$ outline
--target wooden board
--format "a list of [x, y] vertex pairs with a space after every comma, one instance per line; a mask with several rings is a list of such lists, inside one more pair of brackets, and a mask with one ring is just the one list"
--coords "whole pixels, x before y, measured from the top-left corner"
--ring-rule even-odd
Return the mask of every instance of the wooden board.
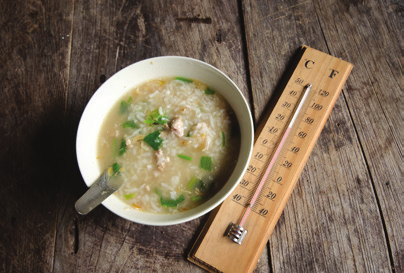
[[403, 127], [402, 111], [397, 110], [402, 100], [402, 64], [399, 53], [402, 21], [396, 19], [403, 5], [398, 1], [386, 1], [382, 3], [374, 0], [364, 2], [354, 1], [304, 1], [293, 0], [279, 1], [254, 1], [245, 0], [243, 4], [249, 56], [250, 71], [255, 114], [259, 117], [277, 84], [295, 48], [304, 43], [350, 62], [355, 66], [313, 151], [290, 199], [269, 241], [272, 272], [382, 272], [403, 271], [403, 245], [399, 238], [403, 238], [402, 196], [402, 140], [398, 131]]
[[65, 164], [65, 150], [63, 146], [65, 94], [67, 90], [68, 68], [70, 57], [70, 43], [68, 37], [72, 20], [72, 5], [67, 1], [54, 1], [45, 3], [34, 1], [1, 1], [0, 6], [0, 117], [0, 241], [0, 272], [52, 272], [53, 268], [58, 207], [60, 172]]
[[[382, 223], [384, 244], [369, 234], [375, 230], [378, 215], [366, 222], [371, 223], [363, 227], [367, 238], [360, 241], [365, 242], [363, 247], [380, 253], [378, 258], [375, 254], [372, 260], [378, 261], [369, 267], [374, 267], [376, 271], [391, 266], [391, 271], [404, 272], [404, 215], [403, 159], [404, 128], [403, 95], [403, 58], [393, 53], [399, 51], [403, 43], [403, 19], [397, 21], [398, 11], [403, 9], [403, 2], [394, 0], [381, 3], [374, 1], [368, 1], [355, 5], [350, 4], [348, 8], [342, 5], [330, 5], [320, 2], [317, 7], [323, 11], [320, 18], [320, 23], [324, 24], [325, 18], [332, 18], [329, 25], [324, 30], [325, 38], [329, 41], [330, 53], [346, 58], [355, 64], [355, 68], [347, 84], [347, 89], [344, 93], [349, 111], [358, 137], [369, 174], [370, 187], [375, 194], [378, 213], [382, 219]], [[382, 252], [389, 256], [390, 262], [381, 257]], [[367, 258], [363, 256], [364, 263], [368, 263]], [[360, 180], [358, 184], [362, 187]], [[330, 28], [332, 24], [334, 29]]]
[[221, 69], [235, 81], [249, 101], [256, 124], [263, 117], [264, 109], [275, 96], [274, 92], [297, 48], [305, 44], [350, 62], [355, 66], [336, 104], [256, 267], [255, 272], [403, 272], [403, 216], [402, 158], [403, 146], [402, 81], [403, 3], [397, 0], [376, 1], [279, 0], [169, 1], [107, 1], [103, 0], [69, 1], [3, 0], [0, 4], [0, 135], [0, 272], [204, 272], [200, 268], [186, 260], [186, 255], [208, 216], [175, 227], [148, 227], [125, 221], [101, 207], [86, 217], [78, 216], [74, 210], [74, 202], [86, 189], [77, 167], [74, 143], [78, 120], [87, 102], [99, 85], [121, 68], [143, 58], [162, 55], [185, 55], [206, 61]]
[[[315, 144], [353, 66], [344, 61], [308, 47], [302, 47], [303, 52], [299, 62], [273, 110], [266, 121], [262, 123], [257, 132], [252, 156], [247, 171], [234, 191], [211, 217], [198, 238], [188, 257], [193, 262], [210, 271], [231, 272], [252, 272], [277, 222]], [[252, 196], [276, 149], [276, 144], [282, 139], [282, 133], [287, 125], [286, 120], [291, 116], [305, 85], [313, 84], [310, 100], [303, 106], [305, 110], [294, 126], [279, 159], [275, 165], [268, 178], [256, 206], [254, 205], [252, 211], [243, 228], [247, 229], [248, 233], [241, 245], [237, 245], [224, 235], [229, 223], [238, 223], [250, 201]]]

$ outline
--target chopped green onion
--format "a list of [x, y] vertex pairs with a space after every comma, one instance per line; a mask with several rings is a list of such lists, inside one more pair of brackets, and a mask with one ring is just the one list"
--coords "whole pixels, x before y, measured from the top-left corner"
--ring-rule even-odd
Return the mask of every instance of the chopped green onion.
[[189, 131], [187, 135], [186, 136], [186, 137], [190, 137], [191, 135], [191, 131]]
[[194, 186], [197, 188], [201, 191], [206, 191], [208, 188], [204, 181], [203, 180], [199, 180], [197, 184]]
[[162, 206], [167, 207], [177, 207], [177, 205], [185, 200], [185, 198], [182, 194], [176, 199], [166, 199], [162, 197], [162, 195], [158, 189], [156, 187], [155, 192], [156, 194], [160, 196], [160, 201]]
[[124, 154], [126, 151], [126, 142], [124, 138], [122, 138], [121, 141], [120, 149], [119, 150], [119, 154], [120, 156]]
[[189, 182], [187, 186], [189, 188], [187, 189], [194, 190], [192, 189], [197, 188], [201, 191], [203, 191], [207, 190], [207, 187], [204, 181], [203, 180], [196, 177], [193, 177]]
[[192, 157], [186, 156], [187, 155], [178, 154], [177, 156], [182, 159], [190, 161], [192, 161]]
[[134, 193], [130, 194], [124, 195], [124, 198], [127, 200], [131, 199], [137, 194]]
[[165, 199], [162, 197], [160, 197], [160, 201], [162, 206], [167, 207], [177, 207], [177, 205], [185, 200], [185, 198], [182, 194], [176, 199]]
[[211, 95], [215, 94], [215, 91], [211, 89], [208, 87], [207, 87], [205, 91], [206, 96], [207, 95]]
[[120, 125], [124, 128], [131, 128], [136, 129], [134, 128], [139, 128], [139, 127], [133, 120], [129, 120]]
[[174, 79], [178, 80], [188, 83], [192, 83], [192, 80], [182, 77], [177, 77]]
[[160, 114], [159, 109], [156, 109], [149, 113], [149, 114], [145, 120], [144, 119], [144, 123], [151, 125], [158, 125], [158, 124], [162, 125], [168, 123], [169, 119], [168, 117]]
[[114, 176], [118, 174], [121, 168], [118, 163], [113, 163], [112, 166], [112, 175]]
[[159, 137], [160, 135], [160, 131], [158, 130], [156, 131], [151, 133], [146, 136], [143, 140], [144, 141], [148, 144], [155, 150], [157, 151], [160, 147], [162, 144], [163, 140]]
[[195, 201], [194, 202], [202, 199], [202, 196], [200, 195], [192, 197], [191, 196], [191, 201]]
[[222, 132], [222, 147], [226, 146], [225, 145], [225, 141], [226, 143], [225, 138], [225, 134], [226, 133]]
[[212, 162], [211, 157], [207, 156], [202, 156], [200, 160], [200, 168], [205, 170], [210, 171], [212, 170]]
[[187, 187], [192, 190], [195, 186], [198, 181], [199, 181], [201, 180], [196, 177], [193, 177], [188, 184]]
[[127, 102], [125, 101], [121, 101], [120, 108], [120, 112], [121, 114], [126, 113], [130, 105], [130, 103], [132, 99], [132, 97], [129, 97], [128, 101]]

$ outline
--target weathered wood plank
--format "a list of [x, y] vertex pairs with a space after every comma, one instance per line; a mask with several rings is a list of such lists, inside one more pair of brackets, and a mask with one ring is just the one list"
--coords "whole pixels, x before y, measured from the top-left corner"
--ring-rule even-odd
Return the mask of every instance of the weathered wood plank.
[[[90, 97], [100, 84], [121, 68], [144, 58], [162, 55], [184, 55], [204, 60], [220, 68], [234, 80], [248, 98], [247, 82], [237, 1], [137, 1], [143, 3], [107, 1], [16, 1], [0, 2], [0, 135], [0, 218], [0, 272], [129, 272], [134, 271], [203, 272], [199, 268], [186, 261], [185, 256], [206, 217], [175, 227], [150, 227], [134, 224], [117, 217], [100, 206], [90, 216], [80, 217], [74, 212], [73, 203], [86, 190], [75, 162], [75, 134], [80, 115]], [[342, 96], [339, 100], [270, 242], [270, 252], [265, 251], [255, 272], [350, 271], [403, 271], [402, 216], [402, 161], [403, 125], [401, 101], [402, 82], [402, 3], [396, 0], [382, 1], [301, 1], [243, 1], [250, 67], [256, 121], [260, 118], [297, 47], [304, 43], [356, 64]]]
[[56, 229], [58, 188], [61, 168], [65, 162], [63, 155], [64, 116], [65, 94], [67, 87], [70, 40], [67, 36], [70, 32], [72, 8], [68, 1], [1, 1], [0, 6], [0, 86], [1, 93], [0, 108], [0, 185], [0, 272], [52, 272]]
[[351, 78], [347, 83], [347, 88], [344, 94], [365, 156], [385, 227], [386, 238], [388, 242], [393, 270], [400, 272], [404, 270], [404, 260], [403, 199], [403, 138], [404, 128], [402, 100], [403, 89], [402, 60], [401, 50], [403, 41], [402, 32], [403, 20], [396, 17], [404, 7], [402, 2], [386, 1], [371, 1], [346, 3], [342, 2], [337, 5], [329, 5], [324, 1], [318, 1], [319, 18], [331, 53], [351, 60], [357, 66]]
[[[237, 1], [169, 1], [149, 1], [135, 2], [127, 1], [122, 3], [95, 1], [75, 1], [72, 53], [70, 68], [70, 80], [68, 89], [67, 112], [69, 133], [68, 144], [72, 151], [69, 155], [69, 161], [74, 162], [74, 138], [80, 115], [91, 96], [100, 84], [121, 68], [145, 58], [163, 55], [183, 55], [203, 60], [219, 68], [232, 78], [248, 98], [248, 92]], [[130, 272], [134, 271], [153, 272], [203, 272], [200, 268], [186, 260], [186, 255], [205, 218], [200, 218], [185, 224], [171, 227], [153, 227], [136, 224], [119, 218], [100, 206], [85, 217], [79, 217], [74, 210], [74, 203], [86, 189], [76, 166], [70, 166], [74, 171], [66, 174], [62, 189], [63, 195], [61, 199], [55, 257], [55, 272]], [[268, 271], [267, 256], [261, 259], [263, 273]]]
[[[296, 188], [270, 240], [271, 261], [273, 272], [342, 272], [357, 271], [386, 272], [391, 270], [389, 260], [388, 250], [370, 176], [344, 97], [340, 97], [320, 138], [303, 172]], [[256, 118], [260, 117], [282, 76], [295, 49], [304, 44], [323, 51], [328, 52], [326, 41], [323, 36], [324, 26], [331, 22], [326, 19], [334, 16], [330, 14], [319, 22], [317, 18], [317, 7], [310, 1], [244, 1], [244, 11], [253, 98]], [[342, 58], [355, 64], [347, 55]]]

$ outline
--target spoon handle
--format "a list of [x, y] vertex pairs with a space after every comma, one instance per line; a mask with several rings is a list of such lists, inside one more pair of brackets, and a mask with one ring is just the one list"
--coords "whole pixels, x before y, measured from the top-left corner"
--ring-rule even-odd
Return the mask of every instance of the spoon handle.
[[108, 197], [118, 189], [110, 187], [108, 181], [110, 179], [107, 170], [87, 191], [75, 204], [75, 208], [78, 213], [82, 215], [86, 215]]

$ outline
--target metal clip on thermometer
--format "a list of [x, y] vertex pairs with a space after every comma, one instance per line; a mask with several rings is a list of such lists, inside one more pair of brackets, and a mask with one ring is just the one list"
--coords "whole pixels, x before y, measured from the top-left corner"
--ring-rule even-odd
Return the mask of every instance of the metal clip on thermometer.
[[258, 185], [251, 200], [246, 209], [239, 223], [239, 224], [230, 223], [225, 233], [231, 240], [240, 245], [247, 234], [247, 230], [242, 227], [247, 219], [247, 218], [253, 207], [267, 179], [286, 140], [293, 126], [298, 115], [302, 108], [312, 86], [311, 83], [305, 86], [300, 98], [300, 101], [297, 103], [293, 113], [291, 115], [283, 135], [280, 139], [270, 162], [262, 176]]

